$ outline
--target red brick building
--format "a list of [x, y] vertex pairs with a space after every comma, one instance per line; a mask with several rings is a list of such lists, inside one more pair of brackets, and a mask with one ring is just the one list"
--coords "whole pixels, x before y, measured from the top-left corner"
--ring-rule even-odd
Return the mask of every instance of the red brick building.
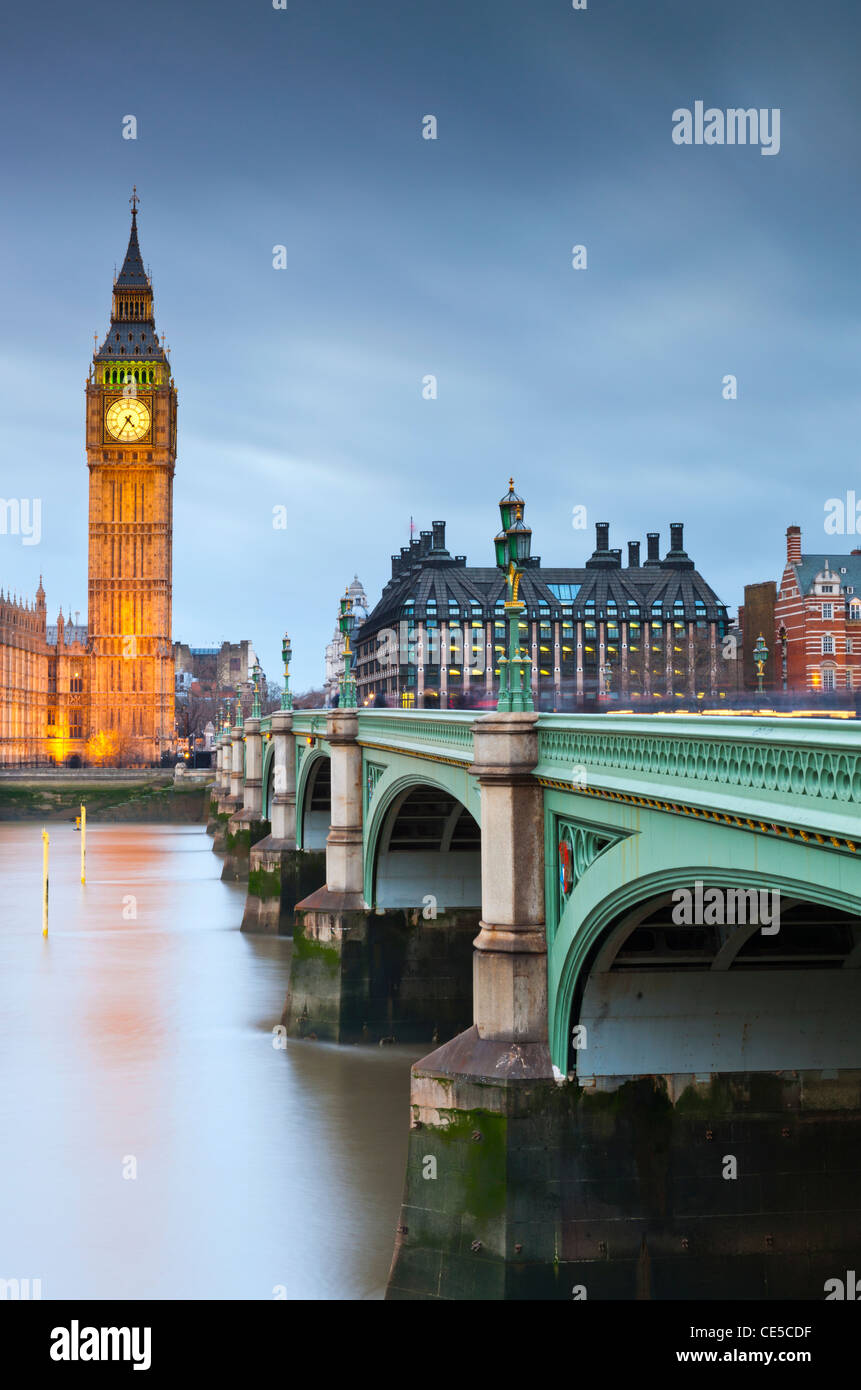
[[[861, 549], [844, 554], [801, 553], [801, 527], [789, 526], [786, 533], [787, 545], [786, 563], [775, 600], [773, 630], [762, 635], [774, 654], [772, 688], [779, 690], [782, 685], [782, 630], [786, 638], [786, 673], [788, 690], [821, 693], [861, 690]], [[755, 641], [758, 634], [752, 631], [748, 634]]]

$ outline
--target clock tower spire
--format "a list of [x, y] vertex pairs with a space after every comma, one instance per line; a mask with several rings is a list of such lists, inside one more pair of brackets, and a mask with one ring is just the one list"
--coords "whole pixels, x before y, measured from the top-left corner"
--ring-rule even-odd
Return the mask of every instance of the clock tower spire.
[[135, 187], [131, 199], [132, 217], [128, 246], [122, 267], [113, 284], [110, 324], [104, 341], [94, 354], [87, 388], [86, 441], [89, 475], [89, 636], [91, 648], [90, 732], [116, 742], [120, 757], [151, 761], [169, 746], [174, 732], [174, 681], [171, 638], [172, 572], [172, 494], [176, 452], [176, 393], [167, 355], [155, 329], [152, 285], [143, 265], [138, 239], [137, 214], [139, 200]]

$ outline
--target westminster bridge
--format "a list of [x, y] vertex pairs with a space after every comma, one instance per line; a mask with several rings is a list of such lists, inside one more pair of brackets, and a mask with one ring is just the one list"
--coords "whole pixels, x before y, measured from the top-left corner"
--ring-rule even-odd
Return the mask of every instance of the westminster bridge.
[[861, 1142], [861, 745], [855, 724], [818, 719], [341, 710], [284, 711], [225, 730], [218, 741], [211, 825], [229, 877], [249, 877], [243, 930], [293, 934], [291, 981], [282, 1022], [287, 1034], [346, 1042], [391, 1038], [427, 1042], [434, 1048], [412, 1071], [408, 1170], [388, 1296], [529, 1298], [822, 1297], [823, 1281], [855, 1266], [861, 1235], [856, 1175]]

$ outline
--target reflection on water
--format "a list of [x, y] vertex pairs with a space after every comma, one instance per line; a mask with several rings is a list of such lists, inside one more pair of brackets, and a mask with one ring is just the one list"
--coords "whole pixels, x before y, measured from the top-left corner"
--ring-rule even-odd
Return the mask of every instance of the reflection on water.
[[[41, 936], [41, 825], [0, 823], [0, 1278], [41, 1278], [44, 1298], [269, 1298], [280, 1284], [291, 1298], [381, 1297], [389, 1269], [403, 1180], [408, 1126], [409, 1066], [422, 1049], [337, 1047], [298, 1041], [273, 1049], [271, 1029], [281, 1015], [289, 974], [289, 941], [240, 935], [244, 886], [220, 883], [220, 861], [202, 827], [97, 825], [87, 828], [87, 886], [79, 884], [80, 837], [70, 824], [51, 824], [51, 905], [49, 938]], [[123, 1178], [130, 1157], [137, 1161], [137, 1179]]]

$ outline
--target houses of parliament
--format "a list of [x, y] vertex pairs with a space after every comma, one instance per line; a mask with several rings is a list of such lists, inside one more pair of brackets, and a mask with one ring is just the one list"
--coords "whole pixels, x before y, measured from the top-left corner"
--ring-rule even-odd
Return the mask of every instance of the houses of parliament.
[[174, 729], [174, 667], [171, 640], [173, 483], [176, 453], [177, 397], [167, 353], [155, 330], [153, 290], [141, 256], [137, 226], [137, 192], [133, 192], [129, 246], [113, 287], [109, 330], [94, 354], [86, 386], [86, 449], [89, 474], [88, 622], [78, 626], [60, 612], [55, 624], [48, 624], [46, 594], [41, 581], [32, 602], [0, 592], [0, 765], [75, 760], [150, 763], [172, 744]]

